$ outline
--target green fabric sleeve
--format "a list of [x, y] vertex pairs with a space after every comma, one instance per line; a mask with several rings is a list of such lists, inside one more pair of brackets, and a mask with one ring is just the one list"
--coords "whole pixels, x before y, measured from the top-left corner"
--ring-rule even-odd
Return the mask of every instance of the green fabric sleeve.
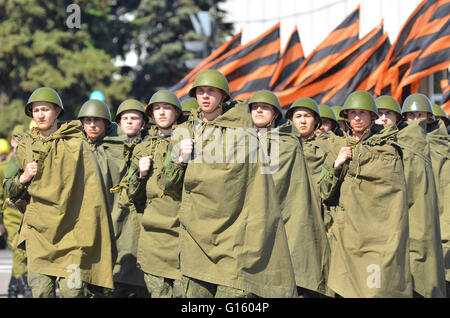
[[322, 168], [322, 171], [318, 181], [319, 185], [321, 199], [322, 198], [326, 204], [336, 205], [339, 199], [339, 191], [343, 178], [345, 174], [344, 170], [342, 166], [337, 168], [331, 168], [324, 164]]

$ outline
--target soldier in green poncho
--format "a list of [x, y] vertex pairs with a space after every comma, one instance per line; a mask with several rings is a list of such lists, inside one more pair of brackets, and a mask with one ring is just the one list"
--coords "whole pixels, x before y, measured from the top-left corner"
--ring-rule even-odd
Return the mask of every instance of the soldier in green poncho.
[[178, 257], [178, 237], [179, 227], [178, 214], [181, 201], [181, 193], [164, 193], [158, 186], [158, 176], [163, 166], [163, 162], [170, 145], [172, 130], [181, 115], [181, 105], [176, 95], [166, 90], [159, 90], [151, 98], [146, 109], [147, 114], [155, 121], [156, 125], [151, 130], [149, 135], [134, 150], [129, 177], [129, 196], [133, 202], [143, 202], [145, 207], [138, 244], [137, 260], [140, 267], [144, 272], [147, 288], [152, 298], [177, 298], [183, 296], [183, 292]]
[[200, 108], [190, 119], [176, 128], [172, 135], [172, 150], [168, 155], [159, 178], [159, 185], [163, 191], [176, 191], [182, 198], [179, 214], [179, 251], [180, 269], [186, 297], [296, 297], [295, 278], [276, 190], [269, 169], [265, 169], [253, 146], [258, 146], [258, 138], [255, 132], [247, 103], [239, 100], [231, 102], [228, 83], [224, 75], [215, 70], [204, 70], [197, 76], [189, 93], [190, 97], [196, 97]]
[[[114, 243], [112, 246], [113, 251], [116, 255], [114, 269], [114, 290], [101, 290], [99, 291], [95, 288], [91, 288], [95, 296], [122, 297], [139, 297], [139, 287], [145, 291], [143, 284], [143, 275], [139, 268], [136, 267], [136, 261], [133, 257], [132, 240], [138, 238], [136, 234], [138, 223], [128, 218], [121, 218], [121, 209], [119, 203], [119, 193], [110, 190], [121, 183], [127, 171], [126, 161], [124, 160], [125, 146], [129, 138], [127, 134], [111, 121], [111, 115], [108, 106], [103, 102], [99, 100], [89, 100], [82, 105], [77, 118], [82, 122], [87, 141], [96, 158], [100, 168], [105, 188], [107, 192], [107, 199], [113, 230], [113, 237]], [[122, 233], [124, 226], [128, 229], [128, 233]]]
[[320, 192], [324, 201], [330, 208], [332, 219], [330, 229], [330, 239], [331, 255], [328, 286], [342, 297], [412, 297], [412, 283], [410, 267], [407, 192], [400, 148], [396, 144], [397, 129], [395, 125], [381, 126], [373, 123], [379, 115], [374, 98], [368, 92], [358, 91], [348, 95], [340, 114], [349, 120], [350, 131], [342, 137], [330, 138], [330, 151], [323, 166], [324, 172], [320, 179]]
[[399, 131], [397, 137], [398, 143], [402, 150], [402, 158], [406, 180], [408, 204], [410, 248], [410, 261], [413, 283], [414, 295], [424, 297], [445, 297], [445, 270], [441, 242], [438, 204], [436, 187], [432, 169], [429, 148], [426, 138], [426, 121], [423, 119], [415, 121], [402, 121], [400, 105], [392, 96], [384, 95], [376, 98], [376, 105], [380, 116], [375, 122], [384, 125], [397, 125]]
[[315, 131], [315, 135], [318, 136], [325, 134], [330, 134], [334, 135], [338, 134], [339, 135], [338, 131], [340, 130], [338, 122], [335, 114], [332, 108], [329, 106], [325, 104], [320, 104], [319, 106], [318, 104], [321, 121], [321, 126]]
[[270, 159], [276, 152], [276, 157], [271, 163], [274, 167], [272, 175], [278, 195], [281, 212], [284, 221], [296, 279], [297, 291], [300, 297], [317, 297], [321, 294], [327, 294], [326, 287], [326, 280], [328, 268], [329, 248], [325, 229], [321, 215], [320, 200], [314, 190], [303, 153], [301, 136], [291, 122], [283, 118], [281, 106], [277, 96], [271, 91], [263, 90], [254, 94], [249, 101], [250, 108], [253, 122], [257, 130], [261, 142], [267, 145], [266, 150]]
[[438, 120], [434, 120], [432, 105], [428, 97], [419, 93], [408, 96], [403, 103], [402, 108], [402, 116], [406, 121], [411, 122], [420, 119], [425, 122], [421, 126], [425, 129], [427, 141], [429, 145], [429, 152], [437, 193], [442, 246], [444, 257], [446, 275], [445, 276], [447, 288], [447, 297], [450, 297], [450, 208], [449, 204], [445, 204], [450, 196], [450, 166], [449, 153], [450, 147], [447, 130], [443, 121]]
[[46, 86], [33, 91], [25, 108], [25, 113], [35, 121], [37, 127], [28, 132], [17, 135], [19, 143], [15, 158], [7, 168], [5, 180], [3, 184], [10, 200], [18, 206], [26, 208], [17, 239], [17, 245], [27, 250], [28, 281], [34, 297], [56, 297], [57, 282], [62, 297], [86, 297], [85, 284], [113, 288], [112, 271], [111, 234], [107, 207], [103, 185], [97, 163], [84, 138], [80, 121], [58, 124], [57, 119], [65, 112], [62, 102], [56, 91]]
[[[6, 232], [7, 242], [9, 247], [12, 252], [12, 257], [13, 261], [11, 277], [8, 287], [8, 298], [17, 298], [20, 293], [27, 298], [31, 296], [31, 291], [28, 285], [27, 278], [27, 269], [26, 254], [24, 250], [16, 247], [13, 243], [17, 235], [22, 218], [23, 213], [12, 204], [9, 201], [2, 187], [0, 187], [0, 227], [3, 222]], [[16, 134], [23, 133], [24, 129], [22, 125], [16, 125], [12, 131], [11, 144], [12, 151], [8, 155], [6, 160], [0, 163], [0, 184], [2, 183], [5, 177], [5, 172], [10, 159], [16, 151], [18, 143], [14, 136]]]

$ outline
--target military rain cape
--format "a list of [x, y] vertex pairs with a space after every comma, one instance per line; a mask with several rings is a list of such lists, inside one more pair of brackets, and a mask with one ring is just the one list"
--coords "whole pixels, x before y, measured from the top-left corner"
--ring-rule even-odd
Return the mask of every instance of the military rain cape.
[[422, 296], [430, 298], [446, 297], [445, 272], [440, 230], [438, 202], [435, 183], [431, 164], [429, 146], [426, 139], [426, 124], [425, 119], [402, 123], [398, 135], [398, 143], [402, 149], [404, 170], [407, 188], [410, 242], [410, 263], [413, 280], [413, 289]]
[[301, 137], [296, 128], [289, 121], [273, 129], [268, 130], [260, 139], [262, 143], [267, 143], [266, 152], [273, 151], [270, 155], [274, 182], [278, 194], [282, 216], [285, 226], [296, 279], [296, 285], [307, 289], [326, 294], [326, 279], [328, 274], [329, 256], [330, 251], [321, 214], [320, 200], [313, 186], [312, 179], [308, 171], [306, 161], [302, 147]]
[[409, 259], [409, 239], [406, 188], [402, 162], [398, 149], [393, 144], [398, 129], [394, 126], [387, 126], [383, 129], [378, 125], [373, 125], [370, 136], [353, 147], [353, 155], [348, 164], [348, 170], [344, 176], [339, 175], [346, 170], [333, 167], [340, 148], [355, 143], [355, 139], [346, 133], [344, 137], [331, 138], [331, 152], [327, 157], [324, 167], [328, 172], [320, 182], [321, 197], [329, 204], [334, 204], [337, 208], [332, 212], [331, 239], [330, 237], [331, 257], [328, 284], [330, 288], [343, 297], [412, 297], [412, 286]]
[[449, 202], [450, 194], [450, 165], [449, 154], [450, 147], [448, 135], [445, 125], [442, 121], [438, 120], [427, 124], [427, 139], [430, 145], [430, 154], [438, 195], [441, 233], [441, 239], [444, 256], [446, 275], [446, 281], [450, 282], [450, 206]]
[[117, 193], [113, 188], [118, 185], [125, 176], [127, 170], [126, 159], [130, 147], [126, 143], [127, 137], [116, 123], [112, 123], [106, 127], [105, 136], [93, 143], [89, 144], [99, 164], [103, 180], [107, 194], [107, 200], [113, 226], [113, 230], [117, 256], [115, 263], [113, 272], [114, 276], [114, 281], [139, 286], [145, 286], [142, 271], [136, 267], [137, 242], [139, 234], [139, 223], [138, 216], [132, 211], [122, 209], [120, 201], [121, 197], [121, 193]]
[[[144, 272], [154, 275], [167, 278], [181, 280], [181, 275], [178, 258], [179, 228], [178, 214], [181, 198], [181, 193], [179, 192], [172, 195], [163, 192], [158, 185], [158, 176], [162, 169], [164, 160], [171, 140], [170, 136], [160, 136], [157, 131], [158, 129], [155, 125], [151, 130], [150, 134], [135, 149], [132, 161], [132, 167], [136, 172], [131, 176], [129, 184], [129, 194], [133, 201], [141, 201], [147, 203], [142, 218], [142, 228], [139, 236], [137, 257], [139, 265]], [[139, 158], [152, 155], [152, 162], [148, 178], [143, 179], [138, 178], [139, 170]]]
[[[47, 138], [40, 137], [38, 129], [34, 128], [30, 133], [23, 133], [17, 150], [18, 168], [23, 170], [28, 162], [34, 161], [38, 162], [38, 172], [26, 189], [31, 198], [26, 210], [18, 239], [18, 244], [25, 242], [28, 261], [28, 271], [59, 277], [77, 277], [78, 271], [82, 281], [95, 285], [113, 288], [112, 271], [112, 247], [109, 216], [108, 215], [104, 189], [98, 165], [84, 138], [79, 120], [61, 124], [59, 129]], [[18, 175], [10, 180], [18, 186]]]
[[[277, 193], [268, 167], [263, 167], [257, 151], [248, 145], [258, 145], [258, 139], [245, 101], [234, 101], [232, 107], [210, 122], [202, 122], [200, 111], [173, 131], [174, 138], [195, 138], [194, 154], [184, 173], [182, 167], [177, 164], [166, 165], [160, 181], [164, 189], [168, 188], [173, 180], [183, 180], [180, 176], [184, 176], [182, 199], [179, 216], [180, 225], [180, 267], [183, 275], [215, 284], [228, 286], [250, 292], [262, 297], [296, 297], [295, 279], [284, 226], [281, 216]], [[173, 159], [178, 159], [175, 149]]]

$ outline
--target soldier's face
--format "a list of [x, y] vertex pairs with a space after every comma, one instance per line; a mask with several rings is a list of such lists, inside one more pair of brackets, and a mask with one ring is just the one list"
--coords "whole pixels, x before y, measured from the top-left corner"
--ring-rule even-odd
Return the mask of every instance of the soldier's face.
[[412, 121], [422, 119], [424, 118], [429, 119], [429, 114], [428, 112], [418, 111], [416, 112], [407, 112], [405, 116], [407, 121]]
[[47, 131], [54, 127], [57, 123], [57, 119], [59, 114], [61, 110], [59, 107], [55, 107], [52, 103], [46, 102], [33, 102], [31, 105], [32, 109], [32, 113], [33, 119], [37, 126], [40, 131]]
[[335, 125], [336, 125], [334, 121], [328, 118], [322, 117], [321, 120], [322, 120], [322, 124], [320, 128], [315, 131], [315, 134], [318, 136], [328, 132], [328, 131], [332, 131], [335, 127]]
[[298, 130], [302, 137], [307, 137], [313, 134], [315, 129], [316, 121], [316, 119], [312, 110], [305, 108], [297, 108], [294, 112], [292, 116], [292, 121]]
[[345, 121], [339, 120], [338, 123], [341, 130], [341, 131], [346, 132], [348, 129], [348, 127]]
[[364, 110], [354, 109], [352, 109], [347, 112], [347, 114], [350, 125], [352, 128], [353, 132], [358, 133], [363, 133], [371, 124], [374, 115], [370, 111]]
[[251, 114], [253, 121], [253, 122], [257, 128], [262, 128], [267, 127], [267, 126], [272, 120], [275, 115], [275, 111], [274, 109], [271, 105], [264, 103], [252, 103], [251, 106]]
[[211, 113], [217, 110], [221, 104], [224, 97], [223, 92], [219, 89], [214, 87], [208, 86], [200, 86], [196, 88], [196, 98], [203, 113]]
[[177, 112], [176, 108], [172, 105], [167, 103], [154, 103], [152, 107], [152, 114], [154, 119], [156, 123], [159, 128], [166, 129], [171, 127], [175, 121], [177, 117]]
[[144, 126], [145, 122], [143, 114], [141, 112], [133, 110], [129, 110], [122, 113], [120, 119], [120, 123], [119, 123], [121, 128], [125, 133], [128, 137], [134, 137], [138, 135]]
[[387, 109], [378, 109], [380, 117], [374, 122], [377, 124], [383, 125], [390, 124], [396, 124], [399, 119], [399, 115], [395, 112]]
[[82, 125], [83, 123], [83, 128], [86, 133], [87, 137], [90, 142], [95, 142], [105, 134], [106, 127], [108, 123], [105, 119], [97, 117], [84, 117], [81, 119]]

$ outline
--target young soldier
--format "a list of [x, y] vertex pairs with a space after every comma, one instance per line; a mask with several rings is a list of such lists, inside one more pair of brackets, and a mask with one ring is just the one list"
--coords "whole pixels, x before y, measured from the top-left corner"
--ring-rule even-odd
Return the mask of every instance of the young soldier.
[[333, 206], [332, 213], [332, 223], [330, 228], [331, 256], [328, 286], [342, 297], [412, 297], [412, 287], [408, 248], [408, 221], [405, 178], [399, 149], [393, 145], [397, 131], [396, 126], [390, 125], [384, 127], [374, 124], [378, 114], [374, 98], [368, 92], [358, 91], [348, 95], [340, 115], [348, 119], [351, 130], [343, 137], [329, 138], [331, 147], [324, 165], [324, 173], [320, 181], [321, 196], [329, 206]]
[[409, 247], [411, 271], [413, 282], [414, 295], [425, 297], [445, 297], [445, 273], [442, 249], [440, 241], [440, 234], [439, 215], [436, 188], [432, 170], [429, 149], [426, 139], [426, 124], [424, 120], [414, 121], [401, 121], [401, 111], [399, 103], [392, 96], [384, 95], [376, 98], [376, 105], [380, 116], [375, 122], [382, 125], [397, 125], [399, 130], [397, 138], [402, 151], [402, 160], [404, 168], [407, 189], [410, 245]]
[[340, 114], [340, 112], [342, 108], [341, 106], [331, 106], [332, 109], [335, 115], [339, 125], [339, 129], [336, 131], [336, 135], [341, 136], [343, 136], [343, 133], [348, 131], [348, 126], [346, 121]]
[[[108, 194], [107, 199], [114, 232], [114, 242], [113, 249], [117, 254], [116, 261], [114, 267], [114, 291], [105, 290], [101, 291], [92, 288], [93, 293], [98, 296], [125, 297], [137, 297], [139, 294], [139, 279], [143, 279], [142, 272], [138, 269], [129, 249], [129, 244], [125, 244], [117, 245], [117, 240], [122, 234], [123, 227], [128, 225], [126, 223], [127, 219], [120, 218], [119, 195], [113, 191], [109, 191], [115, 186], [118, 185], [126, 173], [126, 164], [124, 158], [124, 145], [127, 141], [129, 137], [120, 129], [116, 123], [112, 123], [109, 108], [105, 103], [99, 100], [89, 100], [82, 105], [77, 118], [82, 122], [87, 141], [99, 164], [105, 188]], [[122, 237], [121, 244], [128, 239], [132, 239], [132, 237], [128, 238]], [[135, 231], [129, 231], [131, 236], [136, 236]], [[141, 288], [145, 290], [141, 284]]]
[[448, 132], [450, 128], [450, 120], [447, 115], [441, 107], [437, 104], [432, 104], [432, 108], [433, 112], [435, 118], [440, 120], [444, 122], [444, 124], [447, 129]]
[[418, 119], [425, 118], [426, 136], [429, 145], [431, 162], [437, 191], [439, 210], [441, 235], [441, 239], [444, 256], [446, 274], [447, 296], [449, 298], [450, 290], [450, 206], [445, 204], [450, 192], [450, 177], [449, 142], [447, 130], [443, 122], [439, 120], [433, 120], [433, 112], [431, 103], [427, 96], [420, 94], [412, 94], [406, 98], [402, 106], [402, 112], [408, 121], [413, 121]]
[[376, 124], [381, 125], [394, 124], [398, 126], [402, 118], [400, 105], [399, 105], [398, 101], [391, 96], [387, 95], [383, 95], [376, 98], [376, 104], [379, 114], [379, 118], [375, 122]]
[[[0, 187], [0, 226], [4, 225], [6, 238], [7, 243], [12, 253], [12, 261], [13, 261], [10, 281], [8, 287], [8, 298], [17, 298], [20, 293], [24, 298], [28, 298], [32, 296], [27, 280], [27, 271], [26, 254], [24, 250], [16, 247], [14, 241], [17, 235], [23, 214], [14, 205], [10, 203], [2, 187]], [[7, 156], [7, 160], [0, 163], [0, 183], [1, 185], [5, 177], [5, 172], [12, 155], [16, 152], [18, 142], [15, 137], [16, 134], [23, 133], [24, 129], [22, 125], [16, 125], [12, 132], [11, 143], [12, 149], [11, 153]]]
[[[137, 259], [137, 250], [140, 227], [144, 204], [135, 203], [128, 197], [127, 192], [128, 186], [127, 175], [125, 175], [119, 184], [109, 190], [113, 193], [117, 193], [118, 198], [118, 208], [113, 210], [112, 218], [115, 228], [118, 257], [115, 267], [114, 278], [117, 283], [116, 296], [121, 297], [148, 297], [145, 285], [144, 276], [142, 270], [138, 268]], [[134, 99], [126, 99], [118, 107], [114, 121], [118, 124], [122, 132], [126, 134], [127, 140], [123, 145], [123, 156], [125, 164], [125, 170], [129, 171], [131, 164], [133, 154], [136, 148], [148, 134], [148, 130], [147, 125], [149, 120], [146, 114], [144, 105], [140, 102]]]
[[180, 226], [180, 267], [187, 297], [248, 297], [256, 295], [263, 297], [296, 297], [295, 279], [276, 191], [271, 177], [263, 167], [260, 159], [252, 160], [249, 149], [250, 145], [258, 145], [258, 140], [252, 129], [253, 123], [245, 101], [226, 102], [230, 99], [228, 83], [224, 75], [215, 70], [205, 70], [197, 76], [189, 93], [190, 97], [196, 97], [200, 108], [190, 119], [178, 127], [173, 133], [174, 137], [182, 135], [178, 153], [175, 147], [160, 175], [160, 185], [163, 190], [177, 189], [183, 193], [179, 216]]
[[131, 166], [132, 173], [129, 178], [129, 196], [133, 202], [143, 202], [145, 206], [138, 244], [137, 261], [144, 274], [146, 286], [152, 298], [169, 297], [182, 297], [183, 293], [182, 289], [181, 276], [178, 259], [178, 236], [179, 226], [178, 215], [181, 198], [180, 193], [163, 193], [158, 186], [158, 175], [162, 168], [164, 159], [169, 147], [172, 130], [181, 114], [181, 106], [179, 100], [172, 92], [165, 90], [160, 90], [151, 97], [145, 112], [157, 123], [151, 130], [149, 136], [135, 148]]
[[317, 197], [319, 197], [318, 180], [321, 173], [327, 150], [327, 143], [323, 142], [328, 136], [322, 136], [316, 137], [315, 132], [322, 124], [319, 108], [317, 104], [313, 99], [307, 97], [305, 98], [301, 98], [292, 104], [289, 108], [286, 114], [286, 118], [290, 119], [298, 130], [301, 136], [304, 154], [308, 168]]
[[[267, 153], [276, 149], [278, 153], [275, 162], [277, 166], [272, 175], [278, 195], [281, 212], [284, 222], [295, 275], [298, 295], [302, 297], [316, 297], [320, 294], [326, 294], [326, 280], [329, 252], [329, 248], [323, 222], [321, 217], [320, 200], [313, 189], [303, 153], [301, 138], [300, 134], [290, 121], [283, 119], [281, 105], [276, 95], [272, 91], [263, 90], [254, 94], [249, 101], [252, 119], [260, 137], [262, 144], [266, 144], [265, 151]], [[274, 154], [269, 154], [270, 159]]]
[[333, 110], [328, 105], [322, 104], [318, 106], [322, 124], [321, 125], [315, 132], [315, 135], [318, 136], [328, 133], [330, 133], [335, 134], [338, 129], [339, 129], [339, 125], [337, 119]]
[[62, 101], [56, 91], [46, 86], [33, 91], [25, 108], [25, 113], [35, 121], [37, 127], [32, 129], [30, 133], [24, 133], [17, 137], [19, 141], [16, 157], [7, 168], [4, 187], [13, 203], [29, 195], [30, 199], [25, 212], [18, 238], [18, 245], [27, 249], [28, 281], [34, 297], [55, 297], [56, 280], [59, 276], [59, 289], [62, 297], [85, 297], [85, 283], [105, 287], [112, 288], [112, 270], [111, 237], [104, 191], [97, 163], [84, 139], [79, 121], [75, 121], [58, 125], [57, 120], [64, 112]]

